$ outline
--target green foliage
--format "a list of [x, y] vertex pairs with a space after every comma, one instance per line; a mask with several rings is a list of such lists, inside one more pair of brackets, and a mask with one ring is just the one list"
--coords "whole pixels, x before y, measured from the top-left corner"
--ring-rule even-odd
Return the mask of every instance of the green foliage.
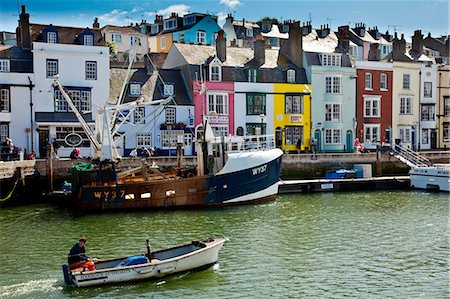
[[109, 53], [112, 54], [117, 54], [117, 52], [116, 43], [112, 41], [107, 41], [106, 44], [109, 48]]
[[263, 17], [260, 21], [271, 21], [273, 25], [274, 24], [279, 24], [279, 22], [277, 18], [272, 18], [268, 16]]

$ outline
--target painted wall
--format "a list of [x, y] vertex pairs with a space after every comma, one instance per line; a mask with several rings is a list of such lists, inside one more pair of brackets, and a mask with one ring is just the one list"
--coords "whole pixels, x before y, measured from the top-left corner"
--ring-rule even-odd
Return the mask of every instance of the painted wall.
[[[29, 87], [9, 86], [10, 102], [10, 112], [0, 112], [0, 122], [4, 122], [9, 124], [9, 137], [12, 139], [15, 146], [22, 148], [29, 152], [31, 151], [31, 132], [27, 134], [26, 129], [31, 129], [30, 102], [30, 91]], [[34, 83], [34, 74], [30, 73], [6, 73], [0, 72], [0, 85], [8, 86], [9, 85], [18, 84], [29, 85], [29, 79]]]
[[205, 44], [215, 44], [215, 34], [222, 29], [220, 27], [217, 23], [211, 16], [206, 16], [192, 27], [187, 30], [174, 32], [173, 35], [173, 41], [181, 42], [180, 38], [180, 34], [184, 34], [184, 43], [192, 43], [197, 44], [197, 31], [201, 30], [206, 32], [206, 40]]
[[[301, 146], [301, 150], [305, 150], [305, 148], [310, 148], [311, 130], [311, 95], [312, 87], [308, 84], [274, 84], [274, 111], [273, 109], [274, 129], [279, 128], [284, 129], [288, 126], [299, 126], [303, 127], [303, 141]], [[287, 114], [285, 109], [286, 95], [289, 94], [295, 94], [299, 93], [303, 94], [303, 114]], [[296, 141], [292, 144], [287, 144], [284, 132], [282, 135], [282, 150], [295, 151], [297, 150]]]
[[[317, 136], [320, 135], [320, 147], [317, 149], [323, 152], [338, 152], [351, 151], [352, 145], [347, 140], [347, 133], [352, 136], [348, 137], [353, 140], [355, 138], [356, 116], [356, 81], [355, 83], [356, 71], [354, 68], [344, 67], [325, 67], [313, 65], [310, 69], [311, 84], [313, 88], [311, 104], [312, 134], [317, 140]], [[325, 87], [325, 79], [326, 75], [335, 75], [341, 77], [341, 94], [327, 94]], [[325, 104], [342, 104], [341, 121], [325, 121]], [[341, 142], [337, 144], [325, 144], [325, 129], [336, 129], [341, 130]]]
[[[393, 139], [400, 139], [400, 128], [411, 128], [411, 138], [410, 142], [401, 142], [405, 146], [413, 147], [413, 142], [417, 147], [418, 137], [418, 127], [420, 114], [419, 111], [419, 99], [420, 79], [419, 75], [420, 67], [420, 63], [398, 62], [393, 62], [393, 107], [392, 111], [393, 117], [392, 125], [393, 129]], [[400, 101], [401, 97], [412, 97], [412, 106], [410, 114], [400, 114]], [[410, 89], [403, 89], [403, 74], [410, 74]]]
[[[234, 94], [235, 82], [215, 82], [207, 81], [205, 82], [206, 88], [206, 93], [202, 95], [200, 92], [200, 81], [193, 81], [194, 99], [195, 108], [194, 117], [194, 127], [202, 123], [202, 115], [206, 116], [209, 120], [212, 126], [224, 126], [228, 127], [229, 135], [236, 135], [235, 128], [235, 92]], [[214, 93], [226, 93], [228, 96], [228, 115], [208, 115], [208, 94], [212, 94]]]
[[[437, 95], [437, 64], [432, 64], [422, 63], [420, 71], [420, 102], [421, 106], [425, 104], [429, 104], [433, 105], [437, 109], [436, 103]], [[437, 140], [435, 142], [434, 139], [437, 139], [436, 131], [437, 126], [436, 119], [437, 114], [435, 109], [434, 118], [435, 119], [427, 120], [423, 120], [421, 115], [420, 118], [420, 130], [419, 134], [420, 136], [419, 141], [420, 145], [420, 149], [431, 149], [434, 142], [433, 147], [436, 148], [437, 146]], [[430, 82], [432, 86], [431, 97], [425, 97], [425, 93], [424, 88], [425, 82]]]
[[[379, 125], [379, 135], [380, 139], [376, 141], [388, 142], [387, 138], [392, 130], [392, 67], [393, 69], [392, 63], [369, 61], [356, 61], [357, 75], [356, 83], [357, 93], [356, 113], [357, 121], [356, 137], [368, 148], [375, 146], [370, 144], [371, 140], [365, 140], [364, 125]], [[372, 97], [380, 97], [380, 117], [371, 117], [365, 116], [364, 102], [365, 98], [369, 98]], [[365, 77], [366, 73], [372, 74], [372, 89], [365, 89]], [[380, 89], [380, 78], [381, 74], [385, 74], [387, 77], [387, 89]], [[385, 132], [389, 129], [389, 133]]]
[[444, 139], [444, 126], [445, 122], [450, 127], [450, 108], [445, 115], [444, 104], [444, 98], [450, 99], [450, 65], [445, 65], [438, 68], [438, 86], [440, 87], [437, 92], [438, 92], [438, 96], [437, 100], [438, 102], [437, 115], [439, 115], [437, 123], [438, 123], [438, 148], [450, 148], [450, 136]]
[[258, 83], [240, 82], [236, 82], [234, 88], [235, 86], [235, 98], [234, 102], [235, 108], [235, 119], [234, 123], [236, 129], [241, 126], [244, 130], [244, 135], [248, 135], [246, 128], [246, 123], [261, 123], [261, 119], [260, 115], [247, 115], [247, 93], [260, 93], [266, 95], [266, 107], [265, 116], [263, 122], [266, 126], [266, 134], [275, 134], [274, 125], [274, 83]]
[[136, 47], [136, 54], [142, 57], [148, 52], [149, 47], [148, 40], [148, 36], [137, 31], [132, 31], [128, 29], [131, 32], [127, 32], [123, 30], [115, 30], [114, 27], [104, 27], [101, 31], [104, 37], [106, 42], [112, 42], [112, 34], [120, 34], [122, 38], [122, 43], [115, 43], [117, 52], [122, 53], [127, 53], [134, 47], [131, 43], [131, 36], [140, 37], [141, 45]]
[[[59, 80], [63, 86], [82, 87], [91, 87], [91, 106], [104, 106], [108, 99], [109, 87], [109, 51], [108, 47], [89, 46], [62, 44], [53, 44], [33, 42], [33, 66], [36, 85], [33, 92], [34, 108], [34, 112], [55, 112], [55, 106], [54, 99], [53, 78], [46, 78], [46, 59], [58, 59]], [[97, 61], [97, 80], [86, 80], [85, 75], [85, 61]], [[69, 125], [77, 126], [77, 123], [69, 122], [63, 123], [43, 123], [37, 124], [43, 126], [49, 126], [50, 132], [50, 138], [55, 138], [56, 126]], [[71, 148], [61, 149], [57, 152], [63, 157], [70, 155]], [[36, 132], [35, 137], [35, 150], [38, 154], [38, 135]], [[82, 154], [87, 155], [87, 149], [82, 149]], [[93, 110], [93, 118], [95, 121], [95, 110]], [[90, 149], [88, 154], [92, 155]]]
[[[173, 33], [169, 33], [165, 34], [157, 35], [157, 53], [168, 53], [173, 43], [172, 34]], [[163, 49], [162, 45], [161, 40], [162, 39], [165, 38], [165, 46]]]

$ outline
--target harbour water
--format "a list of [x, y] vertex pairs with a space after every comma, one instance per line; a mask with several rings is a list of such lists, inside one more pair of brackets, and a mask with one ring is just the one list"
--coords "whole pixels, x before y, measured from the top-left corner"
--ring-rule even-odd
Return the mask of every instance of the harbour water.
[[[283, 196], [272, 203], [204, 210], [151, 211], [81, 215], [45, 204], [1, 209], [0, 214], [0, 298], [191, 298], [345, 298], [449, 298], [449, 193], [430, 193], [415, 191], [383, 191], [385, 192], [323, 193]], [[87, 250], [90, 257], [105, 258], [145, 252], [145, 239], [150, 238], [153, 248], [163, 248], [214, 235], [224, 235], [230, 238], [219, 254], [219, 265], [206, 271], [177, 275], [155, 281], [81, 289], [65, 286], [62, 277], [61, 266], [66, 260], [67, 252], [80, 235], [88, 237]]]

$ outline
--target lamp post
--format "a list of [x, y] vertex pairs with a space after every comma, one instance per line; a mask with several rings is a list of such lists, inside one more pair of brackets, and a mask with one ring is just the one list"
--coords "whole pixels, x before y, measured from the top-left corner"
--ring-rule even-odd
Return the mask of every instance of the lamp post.
[[261, 129], [261, 135], [263, 135], [263, 123], [265, 119], [266, 115], [265, 117], [265, 114], [260, 114], [259, 116], [261, 120], [261, 127], [260, 125]]

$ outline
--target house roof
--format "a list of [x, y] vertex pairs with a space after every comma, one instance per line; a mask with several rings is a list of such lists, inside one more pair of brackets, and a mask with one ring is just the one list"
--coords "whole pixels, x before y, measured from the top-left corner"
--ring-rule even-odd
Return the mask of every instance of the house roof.
[[[141, 96], [131, 96], [129, 92], [129, 84], [125, 88], [123, 102], [127, 103], [139, 100], [145, 103], [149, 103], [152, 101], [167, 98], [167, 96], [163, 94], [163, 84], [158, 74], [162, 77], [163, 81], [167, 84], [174, 84], [174, 99], [177, 105], [192, 105], [192, 101], [181, 74], [181, 71], [177, 70], [161, 70], [155, 71], [151, 74], [148, 74], [146, 68], [141, 68], [137, 69], [132, 69], [130, 78], [126, 81], [129, 83], [137, 83], [141, 84]], [[110, 71], [110, 89], [108, 102], [112, 104], [117, 103], [127, 71], [126, 69], [112, 68]]]
[[277, 24], [272, 24], [272, 27], [270, 31], [266, 33], [263, 32], [261, 33], [263, 37], [274, 38], [288, 39], [289, 37], [289, 33], [281, 33]]
[[320, 38], [318, 35], [317, 30], [312, 30], [309, 34], [303, 37], [303, 51], [309, 52], [328, 53], [333, 53], [338, 45], [338, 38], [332, 30], [325, 38]]
[[85, 30], [91, 30], [94, 35], [94, 46], [105, 46], [106, 44], [101, 33], [100, 29], [96, 28], [82, 28], [76, 27], [58, 26], [50, 24], [30, 24], [30, 31], [31, 41], [36, 42], [43, 42], [44, 40], [42, 32], [46, 27], [53, 26], [57, 30], [58, 34], [58, 43], [63, 44], [80, 44], [78, 38], [81, 33]]
[[[314, 52], [304, 52], [304, 54], [306, 58], [307, 64], [311, 66], [312, 65], [321, 66], [320, 57], [319, 58], [320, 53]], [[341, 66], [344, 67], [352, 67], [352, 65], [348, 55], [342, 54], [341, 59]]]
[[145, 35], [140, 32], [140, 31], [133, 27], [125, 26], [106, 25], [100, 29], [102, 31], [117, 32], [134, 35]]
[[[173, 46], [177, 48], [188, 64], [198, 65], [203, 64], [210, 58], [214, 57], [216, 54], [216, 46], [186, 44], [182, 43], [174, 43]], [[227, 59], [223, 62], [223, 66], [236, 67], [243, 67], [254, 58], [254, 53], [253, 49], [244, 47], [227, 47]], [[276, 68], [278, 64], [277, 62], [279, 49], [265, 49], [265, 63], [259, 68]]]
[[0, 59], [8, 59], [10, 62], [10, 72], [31, 73], [33, 72], [33, 58], [31, 50], [24, 50], [23, 48], [16, 46], [6, 46], [0, 45]]

